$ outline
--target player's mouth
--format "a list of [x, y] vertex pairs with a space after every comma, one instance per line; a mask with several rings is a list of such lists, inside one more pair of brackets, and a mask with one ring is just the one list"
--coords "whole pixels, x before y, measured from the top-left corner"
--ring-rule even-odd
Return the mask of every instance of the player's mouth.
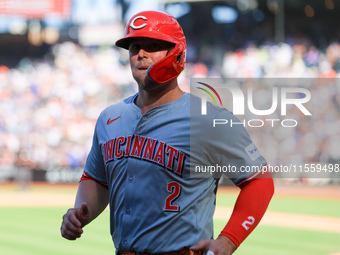
[[150, 67], [147, 65], [143, 65], [139, 67], [138, 66], [138, 70], [146, 70]]

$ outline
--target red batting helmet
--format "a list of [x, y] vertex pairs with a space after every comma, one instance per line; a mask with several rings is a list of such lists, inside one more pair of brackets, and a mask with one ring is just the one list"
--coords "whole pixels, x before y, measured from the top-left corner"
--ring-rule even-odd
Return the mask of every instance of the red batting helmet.
[[128, 23], [126, 29], [126, 36], [116, 42], [116, 46], [128, 49], [131, 39], [138, 37], [150, 38], [169, 42], [175, 45], [170, 51], [165, 58], [164, 58], [148, 68], [148, 75], [151, 79], [160, 84], [163, 84], [179, 76], [179, 75], [184, 69], [186, 60], [185, 58], [186, 42], [184, 34], [180, 25], [174, 17], [166, 13], [158, 11], [145, 11], [134, 15]]

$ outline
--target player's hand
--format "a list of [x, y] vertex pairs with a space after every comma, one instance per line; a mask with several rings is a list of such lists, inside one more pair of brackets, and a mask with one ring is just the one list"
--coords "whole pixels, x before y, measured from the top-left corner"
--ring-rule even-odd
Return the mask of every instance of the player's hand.
[[214, 253], [214, 255], [231, 255], [236, 249], [237, 248], [235, 244], [228, 238], [224, 236], [219, 236], [216, 240], [210, 239], [203, 240], [190, 247], [191, 250], [198, 250], [203, 249], [207, 254], [209, 250], [210, 251]]
[[61, 228], [60, 227], [62, 237], [63, 237], [69, 240], [74, 240], [80, 237], [83, 232], [83, 228], [90, 220], [90, 212], [87, 203], [83, 203], [80, 208], [75, 208], [69, 209], [65, 215], [63, 217]]

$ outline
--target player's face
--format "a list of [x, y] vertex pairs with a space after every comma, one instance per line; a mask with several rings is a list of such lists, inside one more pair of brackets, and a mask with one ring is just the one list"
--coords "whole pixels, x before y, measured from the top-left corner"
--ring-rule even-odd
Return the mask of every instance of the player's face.
[[168, 51], [171, 46], [171, 44], [167, 42], [148, 38], [136, 38], [131, 42], [129, 46], [130, 64], [133, 76], [139, 85], [146, 86], [147, 71], [149, 67], [162, 59], [166, 56]]

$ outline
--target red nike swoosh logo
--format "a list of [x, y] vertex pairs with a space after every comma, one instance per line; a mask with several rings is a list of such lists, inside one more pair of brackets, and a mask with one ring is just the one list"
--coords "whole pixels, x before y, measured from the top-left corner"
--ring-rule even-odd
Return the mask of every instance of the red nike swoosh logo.
[[108, 125], [115, 121], [116, 120], [120, 118], [120, 116], [112, 120], [111, 119], [111, 118], [108, 119], [107, 124]]

